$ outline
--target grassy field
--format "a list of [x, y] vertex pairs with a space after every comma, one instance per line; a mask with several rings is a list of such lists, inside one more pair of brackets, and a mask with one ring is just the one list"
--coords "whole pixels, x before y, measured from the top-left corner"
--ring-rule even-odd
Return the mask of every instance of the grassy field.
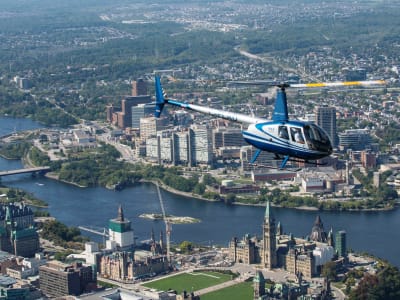
[[166, 291], [172, 289], [176, 291], [180, 294], [184, 289], [188, 292], [195, 291], [222, 283], [231, 280], [231, 275], [214, 272], [195, 272], [191, 273], [184, 273], [144, 284], [142, 285], [144, 286], [152, 288], [159, 290]]
[[201, 296], [201, 300], [219, 300], [223, 299], [236, 300], [249, 300], [253, 299], [253, 283], [251, 282], [243, 282], [236, 285], [212, 292]]

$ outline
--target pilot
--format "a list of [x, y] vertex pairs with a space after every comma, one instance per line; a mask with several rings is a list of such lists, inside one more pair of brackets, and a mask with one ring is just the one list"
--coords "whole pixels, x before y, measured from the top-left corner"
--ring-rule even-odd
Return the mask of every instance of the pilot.
[[285, 126], [281, 126], [280, 128], [279, 126], [279, 137], [285, 139], [289, 139], [287, 128]]

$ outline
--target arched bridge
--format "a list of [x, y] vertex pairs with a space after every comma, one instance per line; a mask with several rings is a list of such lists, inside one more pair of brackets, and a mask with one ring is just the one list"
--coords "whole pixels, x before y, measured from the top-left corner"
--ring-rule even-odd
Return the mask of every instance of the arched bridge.
[[46, 166], [42, 167], [37, 167], [21, 169], [4, 171], [0, 171], [0, 177], [5, 176], [20, 174], [29, 173], [36, 173], [36, 172], [40, 173], [44, 173], [50, 171], [50, 167], [49, 166]]

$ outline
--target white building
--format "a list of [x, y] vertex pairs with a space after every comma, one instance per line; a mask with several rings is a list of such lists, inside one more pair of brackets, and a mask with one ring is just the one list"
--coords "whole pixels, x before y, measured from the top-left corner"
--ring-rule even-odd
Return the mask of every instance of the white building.
[[324, 189], [324, 179], [323, 179], [319, 177], [304, 177], [306, 178], [302, 178], [301, 185], [302, 183], [302, 188], [304, 192], [322, 192]]
[[213, 161], [212, 136], [212, 132], [210, 127], [202, 125], [192, 125], [190, 129], [189, 137], [191, 165], [204, 164], [211, 164]]
[[124, 216], [123, 211], [121, 206], [119, 206], [118, 213], [118, 218], [109, 220], [109, 239], [106, 243], [106, 248], [109, 250], [125, 250], [133, 248], [134, 244], [134, 233], [131, 227], [131, 222], [125, 219]]
[[313, 251], [313, 255], [315, 259], [315, 266], [317, 267], [321, 266], [330, 261], [332, 261], [333, 257], [334, 257], [335, 253], [334, 247], [330, 246], [317, 246]]

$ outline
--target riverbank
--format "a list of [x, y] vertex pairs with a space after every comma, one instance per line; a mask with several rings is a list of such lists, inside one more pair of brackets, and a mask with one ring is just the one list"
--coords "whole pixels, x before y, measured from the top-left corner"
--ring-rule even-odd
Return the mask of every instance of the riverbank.
[[72, 182], [66, 181], [58, 178], [60, 177], [55, 173], [51, 172], [49, 172], [44, 175], [45, 177], [50, 179], [55, 180], [68, 184], [76, 186], [80, 188], [88, 188], [88, 186], [79, 185], [79, 184]]
[[[321, 200], [314, 206], [309, 206], [303, 205], [304, 201], [302, 199], [288, 200], [284, 196], [280, 199], [271, 201], [271, 205], [276, 207], [289, 208], [300, 210], [317, 211], [358, 211], [362, 212], [369, 211], [387, 211], [394, 210], [398, 205], [390, 203], [384, 207], [366, 208], [367, 200], [360, 200], [354, 199], [348, 202], [340, 199], [332, 198]], [[154, 184], [158, 184], [164, 190], [179, 196], [187, 197], [209, 202], [225, 202], [223, 197], [228, 197], [228, 195], [220, 195], [217, 200], [204, 197], [198, 194], [194, 194], [193, 192], [184, 192], [171, 187], [156, 179], [142, 179], [138, 182], [150, 182]], [[254, 194], [253, 198], [243, 199], [238, 196], [234, 197], [234, 201], [226, 201], [226, 205], [237, 205], [260, 206], [265, 206], [266, 202], [258, 202], [258, 196]], [[80, 188], [91, 187], [77, 183], [64, 180], [59, 178], [58, 174], [49, 172], [45, 176], [51, 179], [60, 181], [64, 183], [76, 186]], [[34, 165], [30, 159], [29, 154], [25, 154], [21, 160], [24, 165], [25, 166], [33, 167]], [[127, 185], [122, 185], [118, 189], [116, 185], [110, 186], [105, 186], [105, 188], [112, 190], [120, 190], [126, 187], [133, 185], [133, 182]]]
[[[311, 206], [303, 206], [291, 207], [280, 205], [275, 204], [271, 202], [271, 206], [279, 208], [286, 208], [307, 211], [338, 211], [361, 212], [388, 211], [391, 211], [397, 209], [398, 203], [392, 207], [376, 208], [349, 209], [321, 209], [317, 207]], [[203, 197], [189, 192], [185, 192], [177, 190], [155, 180], [145, 180], [143, 179], [138, 182], [141, 183], [150, 183], [156, 185], [158, 183], [159, 187], [166, 191], [176, 195], [195, 199], [203, 201], [212, 202], [221, 202], [221, 200], [216, 200]], [[45, 176], [50, 179], [59, 181], [64, 183], [69, 184], [76, 186], [80, 188], [87, 188], [87, 186], [83, 186], [75, 183], [59, 179], [55, 173], [47, 173]], [[248, 203], [237, 201], [235, 201], [227, 205], [252, 206], [256, 207], [261, 206], [261, 207], [266, 205], [266, 203]]]

